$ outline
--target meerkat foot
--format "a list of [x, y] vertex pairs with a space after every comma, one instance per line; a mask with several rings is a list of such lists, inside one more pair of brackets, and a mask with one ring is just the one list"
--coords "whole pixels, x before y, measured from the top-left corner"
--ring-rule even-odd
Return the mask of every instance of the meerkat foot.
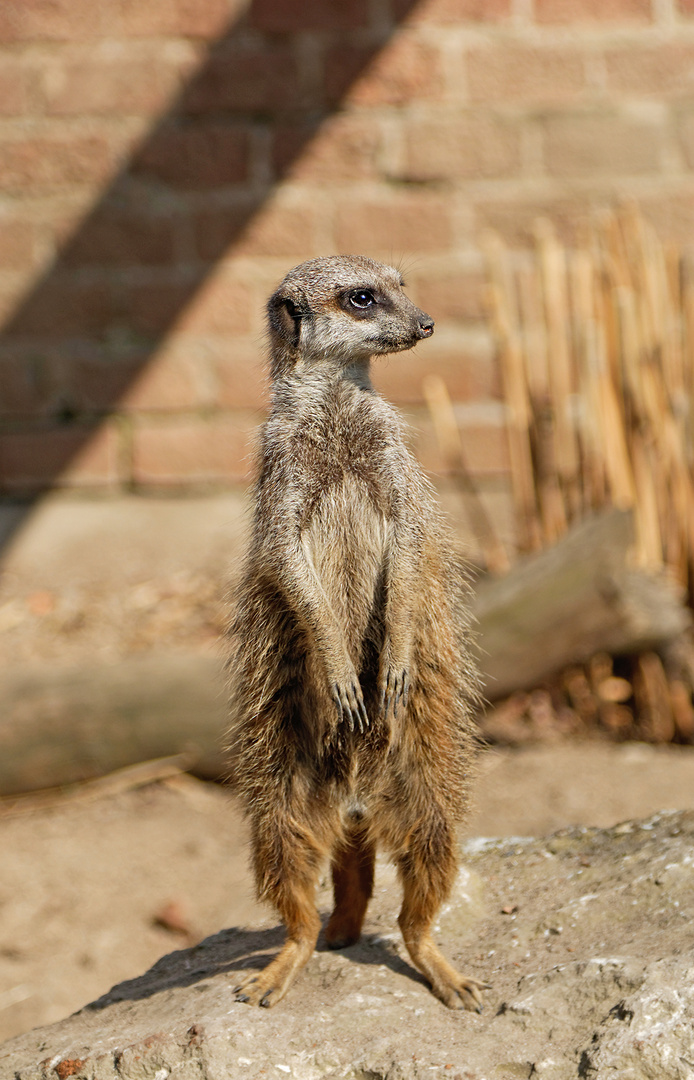
[[310, 957], [313, 949], [293, 942], [288, 942], [273, 961], [258, 974], [251, 976], [235, 987], [233, 991], [236, 1001], [268, 1008], [274, 1006], [284, 997], [298, 973]]
[[351, 915], [342, 913], [334, 912], [329, 921], [325, 931], [325, 937], [326, 943], [330, 949], [337, 950], [345, 948], [357, 943], [360, 939], [363, 916], [363, 912], [356, 912]]
[[490, 989], [490, 985], [473, 978], [460, 975], [455, 972], [456, 976], [453, 985], [446, 985], [439, 987], [432, 986], [432, 990], [435, 994], [449, 1009], [463, 1009], [481, 1014], [483, 1010], [483, 1000], [480, 992]]
[[474, 978], [461, 975], [447, 962], [431, 939], [425, 938], [417, 943], [405, 942], [414, 964], [427, 979], [435, 996], [451, 1009], [464, 1009], [479, 1013], [483, 1011], [482, 991], [490, 989], [490, 985]]

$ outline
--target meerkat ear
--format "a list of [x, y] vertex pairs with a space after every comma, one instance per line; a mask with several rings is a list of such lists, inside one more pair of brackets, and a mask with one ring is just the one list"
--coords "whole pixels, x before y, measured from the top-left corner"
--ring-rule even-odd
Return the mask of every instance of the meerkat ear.
[[271, 328], [286, 342], [293, 346], [298, 346], [301, 330], [301, 320], [310, 313], [304, 297], [288, 293], [280, 288], [270, 299], [268, 306], [268, 315]]

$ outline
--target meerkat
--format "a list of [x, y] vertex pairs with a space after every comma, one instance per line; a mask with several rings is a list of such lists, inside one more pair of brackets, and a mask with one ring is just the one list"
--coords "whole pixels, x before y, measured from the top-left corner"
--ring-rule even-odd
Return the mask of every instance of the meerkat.
[[313, 898], [324, 858], [331, 858], [335, 906], [324, 933], [329, 947], [342, 948], [358, 941], [372, 888], [376, 847], [380, 845], [393, 857], [404, 893], [398, 922], [411, 960], [447, 1007], [481, 1010], [483, 983], [454, 971], [430, 936], [433, 918], [452, 887], [457, 872], [455, 827], [465, 813], [474, 751], [473, 712], [478, 700], [478, 683], [470, 645], [468, 585], [441, 518], [430, 485], [406, 445], [402, 418], [373, 388], [370, 377], [371, 357], [404, 351], [432, 335], [435, 322], [406, 297], [399, 271], [364, 257], [340, 256], [313, 259], [291, 270], [268, 302], [272, 405], [262, 430], [252, 535], [231, 629], [231, 775], [250, 822], [253, 864], [259, 898], [273, 903], [286, 926], [287, 941], [273, 962], [235, 988], [236, 1000], [269, 1007], [280, 1001], [314, 950], [321, 925]]

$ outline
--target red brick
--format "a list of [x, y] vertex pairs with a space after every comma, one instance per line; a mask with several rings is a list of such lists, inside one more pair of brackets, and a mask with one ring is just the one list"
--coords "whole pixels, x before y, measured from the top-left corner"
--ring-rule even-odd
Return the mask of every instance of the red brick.
[[681, 147], [684, 159], [689, 169], [694, 169], [694, 110], [688, 108], [677, 115], [677, 130], [678, 140]]
[[201, 212], [195, 219], [194, 230], [196, 249], [199, 257], [207, 263], [233, 254], [247, 256], [284, 256], [300, 261], [320, 252], [316, 239], [318, 222], [316, 209], [308, 197], [305, 205], [288, 205], [270, 201], [264, 204], [252, 203], [244, 209], [238, 207]]
[[[575, 243], [578, 229], [584, 228], [596, 202], [595, 196], [576, 195], [573, 199], [559, 196], [535, 197], [519, 192], [515, 198], [493, 199], [480, 199], [474, 205], [475, 221], [478, 233], [485, 228], [491, 228], [498, 232], [507, 243], [513, 246], [526, 247], [534, 245], [535, 226], [538, 218], [546, 217], [552, 220], [562, 241], [567, 244]], [[610, 204], [613, 200], [613, 192], [609, 190], [603, 202]]]
[[98, 0], [4, 0], [0, 6], [0, 42], [89, 39], [107, 31], [107, 11]]
[[489, 424], [471, 422], [461, 424], [461, 434], [466, 465], [472, 473], [481, 476], [507, 473], [510, 467], [507, 431], [504, 424]]
[[382, 130], [374, 117], [363, 118], [348, 114], [338, 114], [323, 121], [317, 129], [315, 125], [281, 125], [277, 127], [273, 145], [273, 163], [276, 175], [280, 177], [289, 174], [292, 178], [326, 182], [373, 178], [380, 174], [379, 158], [383, 142]]
[[143, 281], [131, 283], [129, 288], [123, 288], [119, 301], [118, 309], [112, 320], [115, 324], [126, 327], [130, 331], [150, 337], [158, 337], [170, 330], [184, 310], [194, 291], [194, 283], [165, 282], [153, 280], [148, 282]]
[[0, 434], [0, 488], [10, 494], [31, 493], [56, 484], [61, 486], [94, 487], [115, 486], [120, 480], [118, 431], [115, 424], [106, 423], [95, 429], [83, 429], [75, 427], [54, 428], [37, 431]]
[[342, 0], [338, 3], [327, 3], [323, 0], [253, 0], [248, 15], [250, 25], [256, 29], [274, 33], [304, 32], [322, 30], [353, 30], [366, 27], [369, 21], [369, 7], [368, 0]]
[[624, 115], [591, 113], [580, 115], [559, 115], [547, 118], [542, 126], [545, 164], [550, 174], [560, 177], [589, 177], [599, 175], [637, 175], [658, 173], [662, 166], [664, 138], [663, 126], [659, 121], [639, 120]]
[[257, 208], [258, 203], [254, 202], [245, 207], [230, 207], [222, 209], [212, 209], [198, 213], [192, 223], [197, 256], [206, 262], [212, 262], [224, 256], [237, 241]]
[[151, 57], [145, 56], [130, 58], [126, 55], [113, 57], [112, 48], [106, 56], [92, 50], [88, 52], [71, 50], [69, 54], [54, 61], [43, 81], [45, 108], [47, 115], [107, 115], [150, 114], [160, 110], [166, 105], [177, 82], [177, 68], [168, 69]]
[[457, 341], [451, 334], [447, 334], [442, 344], [438, 344], [435, 331], [434, 338], [423, 347], [373, 361], [372, 368], [374, 385], [391, 401], [403, 405], [424, 403], [422, 381], [426, 375], [436, 374], [443, 378], [452, 400], [462, 402], [500, 397], [499, 374], [491, 343], [462, 336]]
[[29, 268], [35, 264], [35, 228], [32, 223], [26, 221], [2, 219], [0, 223], [0, 268], [13, 270]]
[[248, 221], [234, 245], [234, 254], [248, 256], [284, 256], [299, 261], [321, 253], [317, 239], [318, 223], [318, 210], [308, 197], [303, 205], [290, 205], [274, 201], [265, 204]]
[[110, 172], [112, 161], [109, 145], [105, 138], [98, 135], [86, 136], [27, 138], [4, 142], [0, 148], [0, 191], [9, 194], [40, 195], [105, 180]]
[[381, 198], [360, 197], [355, 194], [337, 204], [335, 211], [335, 240], [338, 251], [348, 253], [378, 253], [390, 260], [404, 253], [448, 251], [452, 245], [450, 200], [444, 196], [421, 192], [399, 196], [387, 193]]
[[684, 188], [676, 193], [668, 194], [663, 191], [651, 197], [645, 196], [639, 197], [639, 205], [648, 219], [653, 225], [658, 235], [663, 241], [676, 243], [679, 248], [685, 250], [694, 249], [694, 182], [690, 181]]
[[196, 417], [177, 417], [163, 422], [137, 420], [133, 434], [133, 479], [136, 484], [144, 486], [199, 485], [220, 484], [248, 481], [251, 469], [251, 455], [258, 419], [255, 414], [220, 414], [208, 418]]
[[251, 326], [251, 314], [255, 299], [254, 291], [245, 283], [232, 278], [223, 270], [213, 271], [202, 281], [177, 319], [176, 330], [191, 334], [239, 334], [247, 332]]
[[121, 398], [120, 407], [131, 412], [142, 412], [147, 411], [162, 412], [189, 409], [211, 404], [207, 368], [200, 355], [193, 350], [187, 350], [184, 343], [175, 339], [166, 344], [144, 364]]
[[9, 116], [20, 116], [29, 109], [31, 91], [34, 80], [33, 73], [29, 67], [20, 59], [10, 55], [1, 55], [0, 60], [0, 115]]
[[174, 259], [174, 233], [175, 223], [167, 217], [143, 216], [125, 212], [111, 205], [103, 205], [82, 226], [61, 253], [61, 262], [68, 266], [149, 266], [170, 264]]
[[75, 337], [103, 333], [113, 320], [116, 314], [108, 286], [105, 282], [83, 281], [66, 273], [56, 271], [46, 277], [22, 303], [6, 328], [7, 333], [36, 337], [47, 336], [52, 339], [65, 335]]
[[666, 44], [645, 48], [632, 44], [628, 47], [606, 52], [605, 61], [610, 91], [632, 95], [638, 98], [649, 97], [662, 98], [667, 95], [690, 97], [694, 88], [694, 47], [686, 45]]
[[269, 388], [267, 366], [262, 345], [256, 340], [249, 342], [234, 340], [218, 344], [213, 358], [211, 362], [215, 381], [215, 401], [222, 408], [263, 410], [267, 407], [269, 399]]
[[294, 53], [289, 44], [266, 41], [259, 47], [233, 38], [215, 51], [186, 89], [180, 108], [185, 114], [212, 113], [216, 111], [239, 112], [245, 110], [290, 110], [298, 104], [300, 97], [299, 79]]
[[482, 321], [488, 316], [487, 296], [488, 282], [483, 269], [475, 270], [449, 266], [444, 262], [441, 266], [435, 265], [425, 271], [415, 270], [412, 275], [407, 274], [408, 293], [419, 306], [437, 320], [451, 320], [459, 322]]
[[444, 78], [439, 50], [416, 35], [403, 33], [395, 36], [379, 51], [347, 45], [337, 45], [327, 50], [325, 61], [325, 81], [326, 97], [329, 103], [336, 103], [344, 98], [351, 103], [364, 106], [379, 105], [402, 105], [414, 101], [431, 101], [441, 99], [444, 93]]
[[231, 26], [246, 5], [240, 0], [120, 0], [121, 24], [124, 33], [131, 36], [176, 35], [206, 39], [217, 38]]
[[407, 18], [408, 22], [415, 23], [427, 22], [434, 23], [474, 23], [501, 22], [510, 18], [513, 13], [512, 0], [421, 0], [413, 4], [413, 0], [396, 0], [390, 5], [397, 20]]
[[584, 57], [577, 49], [562, 46], [542, 47], [494, 44], [470, 50], [467, 60], [470, 94], [473, 102], [554, 106], [561, 103], [574, 101], [585, 95], [587, 87]]
[[82, 341], [76, 345], [69, 341], [69, 354], [65, 356], [60, 354], [66, 350], [60, 350], [55, 362], [60, 374], [60, 384], [61, 392], [78, 412], [111, 412], [128, 391], [142, 371], [148, 359], [146, 351], [142, 350], [139, 354], [133, 350], [125, 356], [112, 355], [92, 340]]
[[24, 354], [18, 349], [12, 347], [13, 343], [8, 341], [5, 354], [0, 357], [0, 418], [40, 418], [48, 414], [56, 402], [58, 385], [52, 365], [42, 356]]
[[651, 21], [653, 17], [653, 0], [535, 0], [535, 17], [539, 23], [551, 23], [574, 24], [584, 22], [637, 22]]
[[[464, 458], [466, 467], [472, 475], [481, 479], [502, 476], [509, 472], [508, 440], [505, 426], [497, 424], [473, 424], [461, 426]], [[435, 430], [430, 417], [425, 413], [420, 413], [417, 417], [414, 426], [414, 444], [413, 449], [418, 459], [427, 471], [445, 474], [448, 470], [442, 459]]]
[[503, 177], [518, 171], [521, 165], [521, 131], [517, 120], [507, 120], [501, 117], [473, 113], [441, 117], [420, 117], [406, 125], [405, 133], [405, 158], [404, 175], [408, 180], [466, 179]]
[[189, 190], [203, 190], [240, 182], [248, 179], [250, 142], [248, 130], [241, 125], [207, 122], [186, 125], [180, 128], [168, 127], [156, 133], [137, 155], [131, 167], [134, 174], [177, 188]]

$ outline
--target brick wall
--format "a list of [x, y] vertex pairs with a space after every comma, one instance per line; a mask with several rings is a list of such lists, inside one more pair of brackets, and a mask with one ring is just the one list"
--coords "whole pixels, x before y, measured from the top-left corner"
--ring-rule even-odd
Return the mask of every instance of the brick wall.
[[243, 482], [248, 474], [250, 441], [265, 401], [262, 356], [264, 299], [289, 266], [311, 256], [353, 250], [403, 265], [412, 297], [437, 319], [436, 336], [417, 352], [378, 363], [377, 384], [410, 415], [417, 449], [428, 468], [440, 464], [422, 401], [421, 376], [439, 371], [456, 401], [471, 467], [491, 496], [505, 492], [507, 459], [497, 371], [484, 316], [480, 233], [491, 225], [515, 243], [526, 244], [536, 214], [550, 214], [566, 234], [591, 209], [626, 193], [637, 197], [663, 233], [694, 244], [694, 2], [688, 0], [270, 0], [4, 0], [0, 7], [0, 420], [0, 492], [6, 496], [36, 494], [55, 484], [115, 490], [183, 489]]

